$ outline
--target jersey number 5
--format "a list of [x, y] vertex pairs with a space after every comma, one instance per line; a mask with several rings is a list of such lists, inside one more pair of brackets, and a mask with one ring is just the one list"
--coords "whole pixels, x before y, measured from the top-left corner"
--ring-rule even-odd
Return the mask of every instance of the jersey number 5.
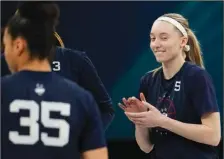
[[[15, 100], [10, 104], [9, 111], [12, 113], [19, 113], [21, 109], [22, 110], [29, 110], [29, 117], [20, 117], [20, 126], [23, 127], [29, 127], [29, 135], [20, 135], [18, 131], [10, 131], [9, 134], [9, 140], [13, 143], [15, 144], [32, 145], [36, 143], [40, 140], [42, 141], [44, 145], [49, 146], [57, 147], [61, 147], [67, 144], [69, 140], [69, 137], [70, 127], [67, 121], [60, 119], [54, 119], [50, 118], [50, 113], [53, 112], [59, 112], [63, 116], [70, 116], [70, 104], [66, 103], [52, 102], [41, 101], [41, 111], [40, 113], [39, 106], [35, 101], [29, 100]], [[58, 137], [51, 137], [45, 132], [40, 132], [39, 120], [39, 116], [41, 117], [40, 121], [45, 128], [50, 128], [57, 129], [59, 130]]]
[[180, 91], [181, 85], [181, 81], [176, 81], [174, 91]]

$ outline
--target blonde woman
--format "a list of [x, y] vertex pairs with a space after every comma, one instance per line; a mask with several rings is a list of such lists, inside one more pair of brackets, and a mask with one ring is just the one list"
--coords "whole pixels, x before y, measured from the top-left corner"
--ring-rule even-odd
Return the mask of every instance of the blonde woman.
[[135, 125], [135, 130], [136, 140], [141, 150], [147, 153], [151, 152], [152, 159], [213, 159], [218, 158], [214, 147], [219, 144], [221, 135], [220, 120], [220, 115], [213, 84], [210, 75], [206, 72], [201, 55], [201, 51], [199, 43], [195, 35], [189, 27], [188, 21], [181, 14], [166, 14], [156, 19], [153, 23], [150, 34], [150, 46], [156, 58], [157, 62], [161, 63], [161, 67], [147, 73], [141, 78], [140, 89], [140, 93], [141, 101], [134, 97], [127, 99], [123, 98], [123, 105], [119, 104], [121, 108], [125, 110], [126, 115]]

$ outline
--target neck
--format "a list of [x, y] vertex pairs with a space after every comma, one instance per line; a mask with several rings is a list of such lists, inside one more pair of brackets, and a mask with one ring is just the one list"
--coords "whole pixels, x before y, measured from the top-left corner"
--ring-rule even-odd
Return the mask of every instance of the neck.
[[51, 67], [48, 60], [47, 59], [45, 60], [33, 60], [29, 62], [28, 62], [19, 68], [18, 71], [27, 70], [33, 71], [44, 72], [51, 72]]
[[183, 65], [185, 61], [183, 57], [181, 56], [179, 56], [177, 57], [172, 60], [165, 63], [162, 63], [162, 67], [164, 75], [165, 80], [166, 79], [170, 79], [180, 70]]

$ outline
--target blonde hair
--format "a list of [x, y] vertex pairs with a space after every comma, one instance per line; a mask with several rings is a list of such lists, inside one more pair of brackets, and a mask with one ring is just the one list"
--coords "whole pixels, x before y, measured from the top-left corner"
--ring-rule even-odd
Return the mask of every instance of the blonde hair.
[[64, 48], [65, 46], [61, 38], [57, 32], [54, 32], [54, 34], [61, 47]]
[[[190, 29], [189, 25], [188, 20], [181, 15], [179, 14], [174, 13], [170, 13], [162, 15], [162, 17], [168, 17], [173, 19], [180, 23], [183, 26], [187, 33], [188, 37], [188, 41], [187, 45], [191, 46], [189, 51], [184, 51], [186, 55], [186, 61], [189, 61], [203, 68], [204, 68], [204, 64], [203, 59], [201, 55], [202, 54], [201, 51], [200, 43], [199, 42], [193, 31]], [[153, 74], [154, 74], [159, 70], [162, 68], [160, 67], [155, 69]]]

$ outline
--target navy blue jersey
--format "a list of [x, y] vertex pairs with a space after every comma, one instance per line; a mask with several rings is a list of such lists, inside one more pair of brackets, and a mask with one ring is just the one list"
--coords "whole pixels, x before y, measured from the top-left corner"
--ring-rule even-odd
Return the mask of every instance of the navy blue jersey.
[[26, 159], [80, 159], [80, 153], [86, 151], [106, 146], [104, 135], [104, 131], [97, 104], [91, 94], [73, 82], [67, 80], [53, 72], [40, 72], [22, 71], [12, 75], [6, 76], [1, 79], [1, 116], [2, 126], [1, 130], [2, 148], [2, 157], [5, 159], [13, 159], [17, 158]]
[[[56, 50], [55, 56], [52, 63], [52, 70], [66, 78], [67, 78], [77, 83], [77, 84], [91, 92], [99, 107], [102, 117], [103, 124], [105, 129], [108, 127], [112, 120], [114, 115], [114, 109], [113, 111], [112, 101], [105, 88], [94, 66], [91, 61], [86, 54], [86, 53], [69, 49], [65, 48], [57, 47]], [[6, 64], [4, 56], [2, 56], [1, 63], [1, 74], [2, 76], [6, 75], [10, 73]]]
[[[185, 62], [179, 72], [172, 78], [165, 81], [162, 69], [160, 69], [156, 72], [149, 72], [144, 75], [141, 79], [140, 92], [143, 92], [146, 97], [147, 102], [148, 102], [159, 109], [161, 113], [173, 119], [186, 123], [201, 124], [201, 117], [206, 113], [219, 111], [214, 87], [211, 78], [207, 72], [203, 69], [199, 67], [188, 62]], [[151, 154], [155, 159], [216, 159], [216, 151], [214, 147], [204, 144], [199, 143], [192, 141], [180, 136], [160, 127], [156, 127], [151, 129], [150, 134], [150, 138], [151, 142], [155, 144], [153, 150]]]

